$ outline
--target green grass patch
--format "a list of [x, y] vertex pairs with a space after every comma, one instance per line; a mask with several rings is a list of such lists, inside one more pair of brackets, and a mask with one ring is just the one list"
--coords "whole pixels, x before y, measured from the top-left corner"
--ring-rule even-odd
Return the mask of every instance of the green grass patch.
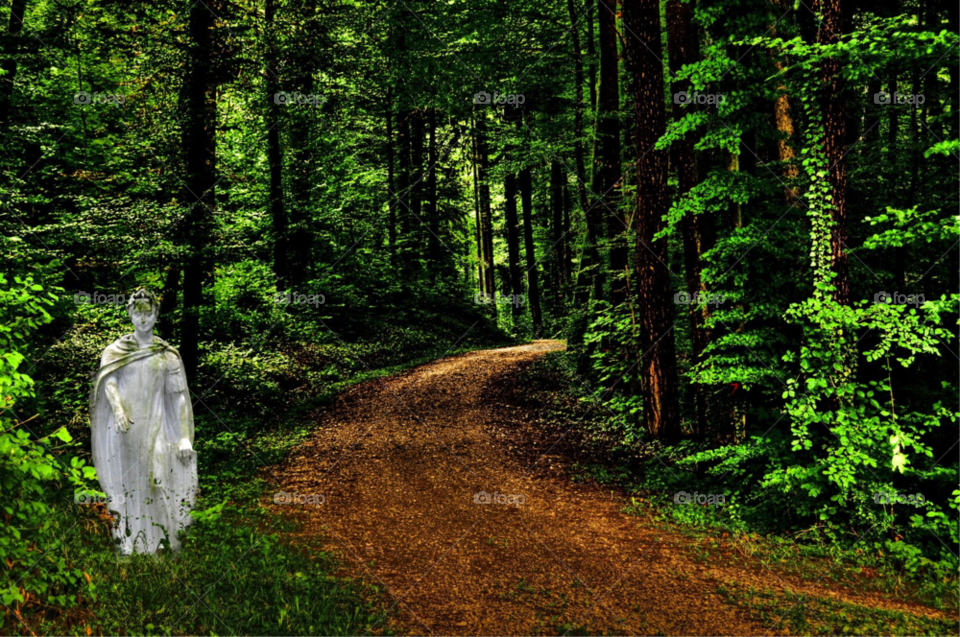
[[750, 615], [772, 630], [786, 630], [795, 635], [947, 635], [960, 633], [960, 623], [956, 620], [933, 619], [902, 612], [864, 607], [836, 600], [787, 591], [780, 593], [770, 590], [760, 590], [734, 582], [719, 586], [717, 590], [728, 601], [748, 611]]

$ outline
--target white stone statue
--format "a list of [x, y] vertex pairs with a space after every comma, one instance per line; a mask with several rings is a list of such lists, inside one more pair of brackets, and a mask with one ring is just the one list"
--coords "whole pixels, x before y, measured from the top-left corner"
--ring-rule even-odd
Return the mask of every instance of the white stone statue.
[[90, 416], [92, 431], [92, 455], [102, 491], [108, 495], [108, 509], [114, 512], [117, 522], [113, 532], [122, 555], [156, 552], [162, 539], [167, 538], [172, 551], [181, 548], [177, 533], [193, 522], [190, 513], [195, 502], [198, 485], [196, 453], [193, 449], [194, 428], [192, 406], [180, 355], [172, 346], [152, 334], [159, 310], [158, 300], [152, 292], [140, 287], [127, 302], [127, 310], [136, 330], [115, 341], [104, 350], [90, 397]]

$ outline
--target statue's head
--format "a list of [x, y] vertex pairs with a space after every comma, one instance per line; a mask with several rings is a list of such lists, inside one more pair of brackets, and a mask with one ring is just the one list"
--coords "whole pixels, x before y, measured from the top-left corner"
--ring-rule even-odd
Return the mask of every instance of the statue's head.
[[127, 310], [130, 317], [136, 328], [143, 330], [151, 330], [156, 322], [159, 312], [159, 302], [155, 294], [146, 288], [139, 287], [131, 296], [126, 305]]

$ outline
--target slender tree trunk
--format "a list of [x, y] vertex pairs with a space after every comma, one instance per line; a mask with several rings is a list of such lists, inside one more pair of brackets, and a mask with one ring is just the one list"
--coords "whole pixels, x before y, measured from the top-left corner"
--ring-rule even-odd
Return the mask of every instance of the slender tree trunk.
[[[960, 67], [954, 64], [949, 66], [949, 92], [946, 101], [950, 106], [949, 128], [951, 138], [957, 138], [960, 133]], [[946, 5], [948, 29], [951, 33], [960, 33], [960, 3], [948, 1]]]
[[558, 160], [551, 161], [550, 184], [551, 190], [552, 236], [553, 276], [554, 314], [560, 316], [562, 309], [562, 296], [561, 292], [564, 282], [564, 259], [565, 255], [563, 242], [564, 238], [563, 219], [563, 189], [561, 183], [562, 169]]
[[[423, 203], [425, 196], [424, 161], [424, 148], [425, 126], [423, 110], [418, 108], [411, 113], [411, 177], [412, 188], [410, 204], [413, 217], [410, 221], [412, 227], [411, 246], [412, 251], [426, 244], [424, 240], [429, 233], [424, 226], [423, 219]], [[418, 254], [412, 254], [408, 257], [413, 259], [419, 268], [419, 261], [425, 251], [421, 249]]]
[[203, 289], [213, 271], [213, 263], [210, 247], [215, 203], [216, 163], [216, 90], [213, 80], [212, 40], [215, 23], [213, 9], [199, 2], [191, 7], [189, 22], [190, 41], [188, 58], [189, 62], [186, 92], [186, 114], [183, 135], [187, 191], [183, 194], [189, 208], [186, 218], [185, 231], [188, 251], [183, 274], [183, 303], [181, 355], [188, 374], [195, 375], [198, 365], [201, 308], [204, 304]]
[[588, 204], [586, 188], [586, 172], [584, 160], [583, 141], [583, 117], [584, 113], [583, 94], [583, 70], [582, 53], [578, 28], [576, 28], [576, 12], [574, 0], [567, 0], [568, 8], [571, 24], [571, 30], [575, 69], [575, 92], [576, 96], [574, 134], [574, 155], [578, 197], [582, 211], [588, 210]]
[[[315, 114], [314, 107], [299, 106], [288, 109], [289, 131], [287, 137], [290, 141], [293, 160], [288, 166], [287, 171], [290, 177], [290, 203], [287, 207], [289, 215], [289, 234], [290, 254], [288, 261], [288, 272], [292, 283], [300, 284], [308, 280], [310, 269], [314, 263], [330, 255], [326, 253], [327, 246], [315, 240], [317, 233], [314, 220], [310, 212], [314, 205], [312, 193], [316, 163], [312, 152], [315, 144], [313, 121]], [[315, 89], [314, 72], [317, 64], [310, 48], [299, 47], [294, 50], [294, 68], [296, 72], [292, 79], [292, 89], [306, 95], [312, 95]], [[305, 23], [313, 18], [314, 0], [304, 0], [295, 11], [298, 18]]]
[[388, 99], [386, 117], [386, 150], [388, 166], [388, 243], [391, 263], [396, 267], [397, 261], [397, 217], [395, 200], [397, 196], [395, 168], [395, 162], [392, 103], [388, 92]]
[[527, 299], [530, 309], [531, 317], [535, 332], [539, 333], [542, 326], [542, 318], [540, 302], [539, 276], [536, 259], [533, 232], [532, 177], [530, 168], [526, 166], [519, 172], [519, 184], [521, 195], [523, 218], [524, 248], [526, 259], [525, 269], [527, 278]]
[[[587, 29], [587, 41], [588, 71], [590, 102], [590, 109], [596, 109], [597, 103], [597, 73], [596, 50], [594, 44], [594, 24], [595, 20], [594, 11], [595, 9], [594, 0], [585, 0], [585, 10], [582, 20], [586, 23]], [[572, 16], [571, 21], [576, 20]], [[579, 33], [579, 25], [577, 29]]]
[[398, 179], [398, 189], [397, 208], [400, 219], [400, 227], [397, 241], [399, 265], [404, 272], [409, 273], [412, 268], [410, 263], [411, 223], [411, 187], [413, 182], [411, 162], [411, 132], [410, 120], [411, 114], [409, 110], [402, 110], [398, 113], [397, 132]]
[[288, 244], [288, 224], [286, 210], [284, 205], [282, 180], [283, 160], [280, 143], [280, 108], [276, 97], [279, 92], [277, 69], [277, 36], [274, 29], [277, 0], [266, 0], [265, 8], [266, 66], [266, 81], [268, 113], [268, 159], [270, 170], [269, 192], [271, 216], [273, 221], [274, 239], [274, 272], [278, 280], [278, 287], [285, 287], [288, 282], [287, 258]]
[[653, 239], [664, 227], [663, 218], [669, 207], [667, 191], [667, 157], [665, 152], [654, 148], [656, 141], [664, 134], [666, 127], [663, 68], [661, 62], [647, 50], [662, 51], [659, 0], [622, 0], [623, 28], [638, 37], [624, 37], [626, 67], [630, 75], [634, 120], [634, 149], [636, 156], [636, 206], [633, 218], [636, 235], [637, 301], [640, 328], [639, 361], [644, 422], [651, 435], [667, 442], [678, 440], [680, 434], [677, 377], [675, 354], [671, 284], [667, 267], [667, 239]]
[[170, 266], [167, 272], [160, 300], [160, 315], [166, 317], [166, 330], [163, 337], [169, 340], [175, 340], [175, 336], [180, 336], [177, 333], [177, 323], [171, 319], [178, 305], [178, 295], [181, 283], [180, 279], [181, 275], [181, 268], [175, 264]]
[[562, 185], [563, 195], [563, 232], [562, 237], [563, 253], [563, 279], [565, 283], [569, 283], [571, 279], [572, 269], [571, 265], [572, 255], [572, 243], [570, 239], [571, 225], [570, 215], [572, 206], [571, 196], [568, 183], [564, 182]]
[[[478, 114], [476, 124], [476, 131], [479, 185], [479, 197], [481, 216], [481, 230], [484, 258], [485, 291], [489, 299], [494, 299], [496, 292], [493, 243], [493, 226], [489, 180], [489, 157], [487, 145], [485, 120], [482, 114]], [[491, 303], [493, 321], [497, 321], [497, 314], [496, 303]]]
[[13, 93], [18, 67], [19, 39], [25, 17], [26, 0], [12, 0], [6, 42], [3, 52], [4, 58], [2, 68], [4, 72], [0, 79], [0, 131], [5, 131], [9, 125], [9, 116]]
[[[508, 263], [511, 293], [516, 298], [523, 294], [522, 283], [522, 273], [520, 261], [517, 204], [516, 200], [517, 192], [517, 182], [516, 175], [510, 171], [505, 175], [504, 190], [505, 201], [504, 207], [508, 254]], [[512, 303], [511, 308], [515, 319], [521, 314], [518, 304]]]
[[426, 193], [427, 199], [426, 217], [431, 231], [428, 238], [430, 251], [430, 261], [436, 268], [435, 272], [440, 272], [440, 266], [443, 259], [442, 247], [440, 241], [441, 231], [438, 214], [437, 148], [436, 143], [436, 109], [430, 108], [428, 120], [428, 168]]
[[[616, 25], [616, 0], [597, 0], [599, 30], [600, 70], [595, 127], [596, 132], [593, 156], [592, 191], [597, 200], [591, 203], [591, 212], [594, 218], [593, 223], [599, 226], [605, 218], [607, 237], [609, 241], [610, 300], [616, 306], [626, 300], [625, 273], [628, 263], [628, 248], [623, 234], [626, 229], [618, 214], [619, 196], [618, 184], [621, 178], [620, 147], [618, 35]], [[600, 297], [605, 276], [600, 271], [597, 277], [595, 294]]]
[[[776, 155], [779, 161], [785, 163], [782, 175], [786, 184], [783, 190], [785, 204], [796, 204], [799, 195], [790, 185], [799, 175], [798, 167], [791, 163], [796, 154], [793, 145], [795, 129], [789, 96], [783, 83], [778, 83], [777, 88], [778, 94], [774, 102], [774, 120], [775, 128], [781, 136], [776, 143]], [[785, 64], [778, 58], [779, 51], [770, 50], [770, 55], [774, 60], [774, 64], [777, 71], [782, 72]], [[788, 6], [785, 0], [773, 0], [778, 12], [792, 8], [792, 4]], [[778, 37], [777, 25], [771, 25], [771, 37]]]
[[[847, 120], [844, 110], [844, 82], [842, 77], [840, 60], [834, 57], [826, 60], [821, 70], [824, 93], [824, 141], [826, 158], [830, 168], [828, 177], [831, 185], [831, 213], [833, 224], [831, 239], [831, 255], [832, 269], [836, 276], [833, 280], [835, 300], [841, 304], [849, 304], [850, 291], [846, 245], [848, 240], [846, 198], [847, 183], [846, 164], [843, 158], [846, 151]], [[837, 43], [845, 32], [847, 20], [842, 11], [843, 0], [816, 0], [814, 7], [822, 19], [818, 34], [818, 42], [822, 45], [832, 45]]]
[[[676, 73], [684, 66], [699, 61], [699, 48], [698, 35], [692, 23], [695, 2], [683, 2], [679, 0], [669, 0], [667, 4], [668, 46], [671, 73]], [[712, 247], [713, 233], [713, 216], [688, 214], [682, 220], [680, 226], [683, 243], [687, 293], [692, 299], [705, 290], [701, 277], [702, 268], [701, 255]], [[682, 197], [699, 183], [698, 158], [692, 138], [687, 137], [673, 144], [673, 162], [676, 167], [678, 182], [677, 197]], [[694, 367], [702, 362], [704, 350], [710, 338], [710, 330], [705, 326], [709, 311], [692, 302], [688, 307], [688, 315], [691, 337], [691, 362]], [[694, 383], [692, 387], [696, 417], [694, 428], [696, 434], [701, 435], [707, 431], [707, 411], [706, 398], [700, 384]], [[673, 84], [673, 92], [691, 91], [690, 81], [684, 80]], [[675, 107], [678, 119], [686, 110]]]
[[472, 131], [471, 140], [471, 146], [473, 181], [473, 194], [475, 213], [475, 234], [477, 250], [478, 272], [478, 285], [481, 295], [486, 294], [485, 283], [485, 255], [481, 229], [482, 227], [482, 220], [479, 191], [478, 163], [477, 128], [476, 121], [472, 113], [471, 116]]

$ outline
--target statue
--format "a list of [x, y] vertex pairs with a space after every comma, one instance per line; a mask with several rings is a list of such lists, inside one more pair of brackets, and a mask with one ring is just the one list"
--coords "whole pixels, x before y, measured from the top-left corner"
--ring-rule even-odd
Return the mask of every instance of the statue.
[[166, 342], [153, 335], [153, 328], [158, 316], [159, 304], [155, 294], [141, 287], [131, 297], [126, 305], [135, 333], [124, 335], [104, 350], [90, 397], [90, 417], [92, 432], [92, 454], [102, 490], [108, 497], [107, 506], [117, 518], [113, 532], [121, 554], [155, 553], [165, 537], [171, 550], [180, 549], [178, 533], [192, 522], [190, 512], [195, 502], [198, 480], [196, 453], [193, 449], [194, 428], [192, 407], [180, 354]]

